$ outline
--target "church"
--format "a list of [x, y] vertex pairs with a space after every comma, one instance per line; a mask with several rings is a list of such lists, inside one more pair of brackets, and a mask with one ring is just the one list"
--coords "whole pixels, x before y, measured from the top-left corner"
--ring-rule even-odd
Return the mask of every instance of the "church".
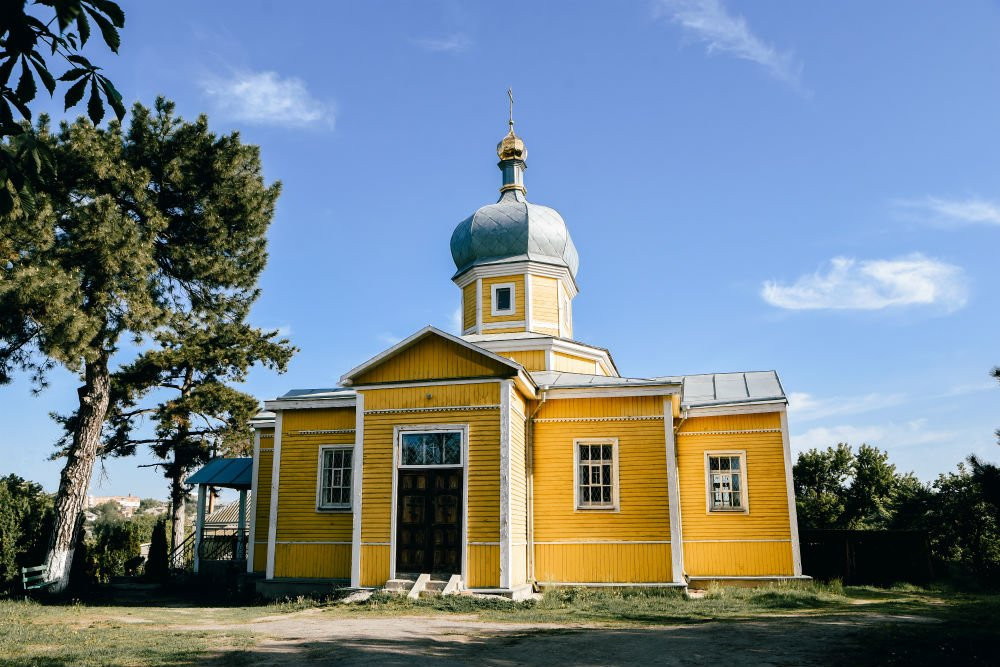
[[698, 587], [710, 582], [760, 582], [802, 578], [784, 392], [774, 371], [710, 373], [684, 376], [622, 377], [609, 349], [574, 339], [573, 312], [579, 257], [565, 222], [555, 209], [528, 202], [524, 182], [527, 151], [511, 120], [497, 151], [502, 179], [499, 201], [482, 207], [457, 225], [451, 238], [455, 285], [461, 293], [462, 332], [458, 336], [428, 326], [343, 374], [337, 387], [291, 391], [264, 404], [267, 411], [255, 420], [248, 570], [269, 581], [363, 588], [440, 581], [450, 591], [471, 590], [519, 597], [541, 585]]

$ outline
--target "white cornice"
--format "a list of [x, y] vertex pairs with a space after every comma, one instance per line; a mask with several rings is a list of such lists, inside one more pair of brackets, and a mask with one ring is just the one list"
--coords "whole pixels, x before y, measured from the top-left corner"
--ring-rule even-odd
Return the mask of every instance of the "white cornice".
[[662, 396], [680, 393], [681, 389], [679, 385], [638, 385], [625, 384], [621, 385], [609, 385], [588, 387], [542, 388], [546, 398], [552, 400], [576, 398], [606, 398], [640, 396]]
[[279, 411], [283, 410], [306, 409], [353, 407], [356, 405], [356, 397], [349, 398], [331, 398], [271, 400], [264, 403], [267, 410]]
[[571, 355], [598, 362], [602, 365], [609, 376], [616, 377], [620, 376], [608, 352], [602, 349], [554, 337], [537, 337], [530, 337], [483, 341], [475, 341], [473, 344], [494, 352], [509, 352], [539, 350], [557, 352]]
[[784, 399], [776, 400], [740, 403], [713, 405], [682, 408], [682, 414], [685, 418], [692, 417], [769, 413], [770, 412], [784, 412], [786, 403]]

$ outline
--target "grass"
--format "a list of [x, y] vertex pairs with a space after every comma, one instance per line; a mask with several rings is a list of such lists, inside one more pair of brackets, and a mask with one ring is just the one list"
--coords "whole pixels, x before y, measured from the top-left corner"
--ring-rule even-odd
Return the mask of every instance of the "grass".
[[[14, 666], [97, 665], [195, 665], [215, 656], [223, 664], [251, 664], [251, 648], [262, 638], [260, 628], [249, 625], [260, 618], [308, 612], [332, 621], [341, 618], [463, 614], [483, 620], [532, 624], [627, 626], [693, 624], [715, 621], [734, 623], [765, 620], [786, 626], [823, 619], [833, 622], [854, 618], [854, 641], [868, 659], [855, 664], [926, 665], [949, 663], [975, 665], [993, 664], [990, 648], [1000, 634], [1000, 596], [903, 586], [884, 589], [795, 582], [756, 588], [711, 588], [702, 598], [692, 599], [673, 589], [548, 589], [540, 601], [523, 602], [455, 596], [414, 600], [379, 592], [366, 601], [344, 605], [334, 598], [320, 601], [304, 598], [269, 604], [238, 606], [192, 606], [182, 601], [141, 601], [134, 606], [75, 604], [48, 604], [0, 600], [0, 662]], [[915, 623], [913, 616], [931, 621]]]

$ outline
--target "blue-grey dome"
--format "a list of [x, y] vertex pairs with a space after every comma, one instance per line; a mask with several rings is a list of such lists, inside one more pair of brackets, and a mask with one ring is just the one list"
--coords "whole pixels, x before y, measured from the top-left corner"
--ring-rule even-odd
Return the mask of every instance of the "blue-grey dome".
[[476, 265], [513, 261], [530, 260], [567, 267], [574, 279], [578, 269], [578, 254], [564, 221], [558, 212], [549, 207], [528, 203], [520, 189], [507, 189], [497, 203], [482, 207], [456, 227], [451, 238], [451, 252], [459, 274]]

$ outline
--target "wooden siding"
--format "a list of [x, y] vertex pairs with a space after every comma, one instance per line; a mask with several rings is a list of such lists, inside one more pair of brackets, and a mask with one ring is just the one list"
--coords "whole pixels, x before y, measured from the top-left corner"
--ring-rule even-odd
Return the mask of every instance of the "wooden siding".
[[283, 432], [294, 435], [297, 431], [308, 430], [339, 430], [355, 428], [355, 407], [343, 407], [345, 408], [294, 410], [283, 410]]
[[466, 584], [466, 588], [495, 588], [499, 586], [499, 545], [476, 545], [470, 544], [467, 553], [469, 563], [468, 568], [468, 580]]
[[[634, 397], [592, 399], [560, 399], [547, 401], [542, 409], [535, 415], [535, 419], [608, 418], [644, 416], [661, 416], [663, 412], [663, 396], [640, 396]], [[661, 426], [660, 439], [663, 440], [664, 434]]]
[[497, 352], [498, 355], [506, 357], [520, 364], [528, 371], [536, 371], [545, 370], [545, 352], [542, 350], [528, 350], [526, 351], [511, 351]]
[[567, 354], [559, 352], [553, 352], [553, 360], [554, 370], [562, 371], [571, 373], [596, 374], [596, 365], [595, 360]]
[[791, 575], [793, 571], [791, 544], [788, 540], [778, 542], [736, 542], [720, 543], [686, 542], [684, 546], [686, 571], [689, 576], [784, 576]]
[[669, 544], [535, 544], [535, 578], [540, 583], [650, 583], [671, 581], [671, 557]]
[[476, 325], [476, 282], [475, 281], [465, 286], [462, 291], [463, 331]]
[[[791, 536], [785, 479], [784, 458], [779, 412], [757, 414], [691, 418], [685, 421], [677, 438], [678, 461], [686, 571], [691, 575], [792, 575]], [[710, 513], [707, 508], [707, 482], [705, 468], [706, 451], [746, 451], [745, 485], [748, 496], [748, 512]]]
[[[319, 424], [341, 425], [347, 423], [354, 427], [354, 409], [340, 409], [336, 410], [318, 410], [284, 411], [283, 418], [278, 503], [277, 541], [350, 541], [352, 537], [352, 515], [350, 510], [317, 511], [317, 485], [320, 447], [326, 445], [354, 446], [354, 432], [326, 434], [299, 434], [300, 427], [312, 427]], [[277, 574], [279, 559], [276, 549], [275, 564]], [[293, 574], [282, 576], [307, 576]]]
[[[559, 323], [558, 300], [558, 280], [550, 277], [539, 276], [532, 274], [532, 318], [535, 323], [543, 322], [555, 325]], [[545, 327], [543, 332], [536, 324], [532, 330], [544, 333], [557, 333], [557, 330], [550, 327]]]
[[373, 384], [377, 383], [488, 376], [499, 377], [508, 377], [514, 374], [514, 370], [499, 362], [465, 346], [432, 334], [382, 361], [353, 379], [355, 385]]
[[[522, 412], [523, 408], [517, 404], [516, 391], [511, 389], [512, 395], [510, 417], [510, 453], [511, 469], [510, 482], [511, 486], [510, 503], [510, 535], [512, 551], [510, 584], [515, 585], [524, 583], [527, 579], [525, 551], [528, 535], [528, 505], [525, 438], [526, 434], [526, 421]], [[515, 558], [516, 553], [519, 557]]]
[[275, 557], [275, 577], [310, 578], [327, 578], [350, 579], [351, 544], [283, 544], [279, 542], [276, 546]]
[[[255, 573], [263, 573], [266, 571], [267, 553], [267, 540], [265, 540], [256, 542], [254, 546], [253, 571]], [[266, 532], [266, 523], [265, 525], [265, 534]]]
[[[265, 570], [269, 524], [272, 470], [273, 460], [273, 438], [262, 438], [258, 464], [258, 485], [256, 495], [252, 498], [254, 515], [255, 538], [254, 572]], [[261, 555], [265, 558], [262, 562], [258, 559]], [[264, 451], [265, 447], [269, 451]]]
[[[482, 319], [483, 323], [523, 321], [525, 317], [525, 303], [524, 274], [486, 278], [482, 278]], [[514, 283], [514, 312], [510, 314], [494, 316], [492, 314], [492, 285]], [[524, 330], [523, 326], [517, 330]], [[491, 329], [488, 333], [494, 333]]]
[[369, 545], [361, 544], [361, 586], [367, 587], [382, 586], [389, 579], [390, 569], [390, 547], [386, 545]]
[[[407, 404], [417, 401], [435, 404], [427, 407], [440, 407], [474, 405], [483, 408], [414, 412], [366, 413], [364, 420], [364, 441], [362, 521], [362, 542], [390, 543], [391, 535], [393, 465], [392, 460], [394, 427], [403, 425], [442, 424], [469, 425], [467, 535], [470, 542], [499, 542], [499, 416], [499, 383], [476, 383], [461, 385], [373, 390], [364, 390], [365, 406]], [[382, 585], [390, 573], [387, 559], [385, 566], [365, 563], [367, 550], [362, 553], [362, 578], [366, 585]], [[499, 581], [499, 555], [487, 565], [474, 560], [487, 553], [469, 548], [469, 570], [478, 572], [482, 568], [495, 568], [493, 578]], [[432, 393], [432, 399], [426, 399], [426, 393]]]

